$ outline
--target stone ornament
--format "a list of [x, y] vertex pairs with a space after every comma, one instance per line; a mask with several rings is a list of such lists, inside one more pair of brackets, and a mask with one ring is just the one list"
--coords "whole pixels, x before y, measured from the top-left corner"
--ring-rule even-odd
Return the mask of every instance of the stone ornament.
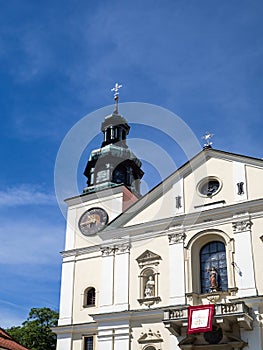
[[249, 220], [244, 220], [240, 221], [237, 221], [232, 223], [234, 233], [240, 232], [247, 231], [251, 230], [252, 224], [253, 223]]
[[101, 247], [100, 248], [102, 255], [103, 256], [107, 256], [117, 254], [125, 253], [130, 251], [130, 245], [129, 243], [125, 243], [123, 244], [111, 246]]
[[176, 233], [170, 234], [168, 236], [169, 242], [170, 244], [181, 243], [184, 241], [185, 237], [186, 237], [185, 232], [178, 232], [180, 233]]
[[118, 254], [122, 253], [126, 253], [130, 251], [130, 244], [126, 243], [128, 244], [122, 244], [115, 247], [115, 251], [117, 254], [120, 253]]
[[103, 247], [99, 248], [101, 249], [102, 256], [109, 256], [114, 254], [114, 247]]

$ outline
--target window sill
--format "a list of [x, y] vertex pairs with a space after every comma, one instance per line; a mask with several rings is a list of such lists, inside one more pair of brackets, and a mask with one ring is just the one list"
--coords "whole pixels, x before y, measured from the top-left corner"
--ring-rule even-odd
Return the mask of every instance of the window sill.
[[83, 308], [93, 308], [97, 306], [94, 304], [90, 304], [92, 305], [83, 305]]

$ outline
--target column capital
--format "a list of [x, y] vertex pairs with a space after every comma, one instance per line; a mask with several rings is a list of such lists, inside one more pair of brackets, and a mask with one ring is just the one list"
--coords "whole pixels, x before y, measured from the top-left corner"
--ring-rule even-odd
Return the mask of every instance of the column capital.
[[116, 254], [127, 253], [129, 253], [130, 249], [130, 243], [123, 243], [115, 246], [115, 250]]
[[108, 246], [104, 246], [106, 247], [100, 247], [100, 249], [103, 257], [104, 256], [109, 256], [114, 255], [115, 250], [114, 247]]
[[233, 232], [236, 233], [246, 231], [251, 231], [251, 228], [253, 224], [251, 220], [250, 219], [246, 219], [244, 220], [236, 221], [232, 222]]
[[184, 242], [184, 240], [186, 236], [184, 231], [180, 231], [182, 232], [173, 233], [168, 235], [169, 243], [170, 244], [180, 243]]

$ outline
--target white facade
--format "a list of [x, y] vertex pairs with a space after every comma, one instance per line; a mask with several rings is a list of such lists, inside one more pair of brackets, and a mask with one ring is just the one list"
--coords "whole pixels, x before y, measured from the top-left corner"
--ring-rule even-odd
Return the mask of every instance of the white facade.
[[[127, 205], [128, 191], [126, 187], [120, 186], [68, 199], [68, 218], [66, 236], [66, 247], [63, 254], [60, 312], [59, 324], [56, 331], [58, 337], [57, 350], [116, 350], [235, 349], [259, 350], [263, 348], [262, 320], [263, 314], [263, 256], [262, 252], [263, 222], [263, 160], [228, 153], [206, 148], [153, 190], [129, 207], [135, 198]], [[188, 306], [215, 303], [215, 314], [213, 320], [213, 331], [208, 334], [199, 333], [187, 336]], [[105, 229], [95, 234], [83, 235], [80, 230], [79, 221], [85, 211], [100, 207], [108, 213], [109, 222]], [[217, 275], [216, 286], [210, 278], [211, 266], [216, 266]]]

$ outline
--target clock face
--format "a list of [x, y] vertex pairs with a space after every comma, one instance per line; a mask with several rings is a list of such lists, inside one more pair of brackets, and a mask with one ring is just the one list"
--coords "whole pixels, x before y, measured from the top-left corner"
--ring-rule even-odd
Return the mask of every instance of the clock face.
[[79, 228], [83, 235], [91, 235], [96, 233], [102, 230], [108, 222], [108, 215], [106, 211], [104, 209], [100, 208], [92, 208], [83, 213], [79, 221]]

